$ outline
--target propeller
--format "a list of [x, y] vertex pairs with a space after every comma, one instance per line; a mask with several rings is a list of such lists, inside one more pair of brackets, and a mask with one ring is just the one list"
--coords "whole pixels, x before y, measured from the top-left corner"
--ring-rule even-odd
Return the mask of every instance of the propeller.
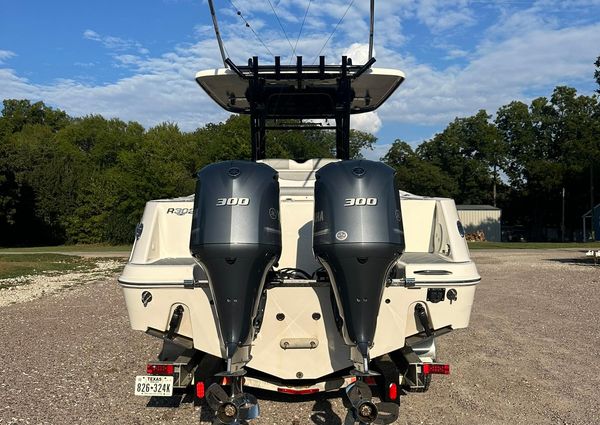
[[396, 403], [387, 402], [373, 403], [371, 390], [367, 384], [360, 380], [358, 380], [346, 388], [346, 393], [352, 406], [349, 410], [344, 421], [344, 425], [386, 425], [396, 421], [399, 414], [399, 409]]
[[257, 418], [260, 412], [256, 397], [248, 393], [239, 393], [230, 397], [222, 387], [215, 383], [210, 386], [206, 392], [205, 398], [208, 404], [215, 412], [216, 417], [212, 425], [241, 425], [246, 423], [246, 421]]

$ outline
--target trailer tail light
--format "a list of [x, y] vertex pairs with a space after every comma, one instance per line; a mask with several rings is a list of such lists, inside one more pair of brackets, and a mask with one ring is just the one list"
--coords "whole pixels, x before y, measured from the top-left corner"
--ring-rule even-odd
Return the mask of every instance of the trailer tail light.
[[170, 364], [147, 364], [147, 373], [151, 375], [173, 375], [174, 373], [174, 366]]
[[397, 384], [395, 383], [391, 383], [388, 388], [388, 398], [391, 400], [397, 400], [398, 394], [397, 388]]
[[204, 382], [200, 382], [196, 383], [196, 394], [197, 398], [202, 399], [205, 397], [205, 389]]
[[427, 375], [432, 374], [442, 374], [446, 375], [450, 374], [450, 368], [449, 364], [440, 364], [424, 363], [422, 366], [422, 370], [423, 374]]
[[288, 388], [281, 388], [281, 387], [277, 389], [278, 392], [286, 394], [299, 395], [305, 395], [317, 393], [320, 391], [318, 388], [316, 388], [297, 390]]

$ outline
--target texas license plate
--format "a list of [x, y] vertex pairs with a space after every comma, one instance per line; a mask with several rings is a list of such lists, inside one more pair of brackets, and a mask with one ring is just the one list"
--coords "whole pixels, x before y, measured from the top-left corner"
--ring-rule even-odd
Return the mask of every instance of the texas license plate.
[[173, 376], [147, 376], [136, 376], [135, 385], [135, 395], [144, 396], [164, 396], [162, 397], [172, 396], [173, 392]]

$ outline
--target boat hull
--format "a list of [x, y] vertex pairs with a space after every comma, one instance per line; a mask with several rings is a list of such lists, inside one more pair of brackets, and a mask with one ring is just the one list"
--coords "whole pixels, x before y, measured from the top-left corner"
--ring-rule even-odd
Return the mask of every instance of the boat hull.
[[[476, 266], [470, 259], [467, 245], [457, 226], [458, 218], [454, 203], [451, 199], [421, 197], [401, 192], [400, 197], [406, 250], [397, 261], [394, 279], [385, 286], [381, 297], [376, 329], [370, 354], [372, 359], [401, 349], [411, 337], [424, 335], [425, 330], [414, 313], [417, 303], [425, 307], [431, 330], [461, 329], [468, 326], [476, 287], [480, 279]], [[220, 342], [218, 323], [207, 275], [189, 254], [190, 231], [192, 223], [193, 197], [152, 201], [147, 204], [142, 220], [143, 226], [136, 239], [130, 259], [119, 279], [124, 294], [131, 325], [134, 330], [167, 332], [175, 309], [181, 305], [184, 311], [176, 333], [190, 340], [194, 348], [205, 353], [224, 358]], [[339, 331], [333, 311], [331, 283], [327, 280], [296, 278], [265, 282], [266, 296], [260, 329], [252, 341], [252, 357], [247, 366], [250, 375], [255, 371], [283, 380], [315, 380], [351, 368], [350, 350]], [[320, 267], [312, 252], [312, 222], [314, 214], [314, 171], [332, 160], [314, 160], [301, 163], [285, 160], [269, 160], [270, 165], [279, 172], [282, 250], [278, 268], [301, 268], [311, 273]]]

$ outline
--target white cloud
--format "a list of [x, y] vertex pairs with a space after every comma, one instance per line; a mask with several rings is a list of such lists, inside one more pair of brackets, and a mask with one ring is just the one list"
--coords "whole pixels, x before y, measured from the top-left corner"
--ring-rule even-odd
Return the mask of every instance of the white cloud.
[[363, 131], [375, 134], [379, 131], [382, 125], [382, 122], [377, 112], [367, 112], [369, 113], [355, 114], [351, 115], [351, 127], [354, 129]]
[[212, 25], [208, 24], [200, 24], [195, 26], [194, 27], [194, 35], [199, 38], [204, 38], [212, 36], [214, 30]]
[[440, 33], [449, 29], [473, 25], [475, 22], [473, 11], [467, 7], [467, 1], [459, 1], [423, 0], [418, 2], [416, 9], [416, 14], [419, 19], [428, 26], [431, 31], [435, 33]]
[[[456, 30], [479, 22], [475, 12], [467, 7], [467, 0], [439, 1], [391, 0], [377, 3], [376, 42], [377, 66], [399, 68], [406, 72], [407, 80], [387, 103], [375, 113], [352, 116], [352, 127], [376, 133], [387, 122], [443, 126], [455, 117], [469, 115], [484, 107], [492, 113], [500, 106], [514, 99], [523, 99], [533, 91], [546, 96], [554, 85], [592, 81], [593, 62], [600, 52], [600, 19], [587, 23], [564, 21], [561, 14], [548, 15], [547, 10], [562, 10], [561, 2], [546, 0], [526, 9], [502, 8], [500, 16], [486, 24], [487, 29], [473, 34], [470, 46], [451, 41], [437, 48], [445, 62], [420, 59], [413, 45], [417, 43], [404, 29], [419, 24], [440, 39]], [[30, 81], [9, 67], [0, 68], [0, 98], [30, 98], [58, 106], [73, 115], [95, 113], [139, 121], [148, 127], [165, 120], [177, 122], [187, 131], [205, 123], [224, 119], [228, 114], [216, 106], [193, 81], [197, 70], [222, 66], [217, 46], [209, 24], [196, 26], [191, 36], [196, 38], [195, 43], [175, 45], [166, 55], [154, 56], [138, 42], [114, 36], [103, 35], [91, 29], [83, 31], [83, 38], [99, 43], [110, 51], [114, 66], [123, 68], [132, 75], [107, 84], [65, 79], [43, 84]], [[368, 33], [368, 2], [356, 2], [325, 50], [330, 63], [345, 53], [357, 63], [366, 62]], [[298, 45], [298, 54], [305, 55], [305, 63], [311, 63], [349, 4], [346, 0], [333, 0], [310, 9], [306, 27]], [[227, 49], [235, 62], [243, 64], [250, 55], [260, 53], [261, 61], [269, 59], [265, 49], [249, 30], [240, 24], [240, 19], [230, 7], [229, 15], [220, 13], [222, 30]], [[290, 48], [277, 23], [266, 19], [271, 10], [266, 2], [236, 2], [272, 51], [283, 55], [283, 64], [290, 61]], [[293, 43], [300, 23], [289, 14], [298, 16], [305, 11], [307, 0], [282, 0], [276, 9]], [[15, 55], [10, 50], [0, 50], [0, 64]], [[76, 64], [79, 68], [94, 64], [83, 62]]]
[[471, 55], [472, 59], [468, 64], [462, 67], [455, 66], [440, 70], [418, 62], [413, 58], [402, 58], [393, 52], [389, 52], [407, 73], [407, 79], [397, 92], [379, 111], [383, 122], [392, 121], [419, 124], [445, 124], [457, 116], [471, 115], [483, 107], [493, 114], [498, 107], [515, 99], [526, 99], [526, 94], [536, 90], [541, 95], [548, 95], [555, 85], [581, 83], [592, 80], [593, 64], [600, 45], [600, 24], [559, 29], [535, 29], [520, 33], [499, 42], [485, 42]]
[[8, 50], [0, 50], [0, 64], [3, 64], [6, 59], [9, 59], [17, 55], [13, 52]]
[[453, 48], [448, 50], [447, 55], [443, 58], [446, 59], [450, 59], [463, 58], [467, 56], [468, 56], [468, 51], [462, 49], [454, 48]]
[[95, 31], [87, 28], [83, 33], [83, 38], [101, 43], [107, 49], [119, 52], [130, 50], [137, 50], [141, 54], [148, 54], [149, 50], [143, 47], [140, 43], [136, 41], [108, 35], [102, 36]]
[[227, 113], [219, 109], [197, 85], [194, 80], [195, 72], [200, 69], [210, 68], [218, 66], [218, 60], [214, 56], [204, 57], [199, 52], [213, 51], [213, 41], [209, 40], [186, 47], [181, 47], [175, 52], [155, 58], [145, 59], [132, 55], [119, 55], [118, 62], [135, 68], [135, 75], [104, 85], [86, 84], [80, 81], [66, 80], [58, 80], [48, 84], [37, 84], [19, 75], [12, 69], [0, 68], [0, 98], [26, 98], [37, 101], [42, 100], [48, 104], [57, 106], [75, 116], [97, 113], [105, 116], [138, 121], [148, 127], [164, 121], [178, 122], [183, 129], [192, 130], [205, 123], [219, 121], [226, 117]]
[[[368, 54], [369, 44], [354, 43], [346, 49], [344, 53], [347, 57], [352, 58], [354, 64], [362, 64], [366, 63], [369, 59]], [[375, 48], [373, 55], [376, 56]]]
[[83, 34], [83, 36], [84, 38], [96, 41], [101, 41], [101, 39], [100, 35], [96, 32], [92, 30], [88, 29], [86, 29]]
[[95, 66], [96, 64], [93, 62], [75, 62], [74, 65], [78, 67], [85, 68], [91, 68]]

